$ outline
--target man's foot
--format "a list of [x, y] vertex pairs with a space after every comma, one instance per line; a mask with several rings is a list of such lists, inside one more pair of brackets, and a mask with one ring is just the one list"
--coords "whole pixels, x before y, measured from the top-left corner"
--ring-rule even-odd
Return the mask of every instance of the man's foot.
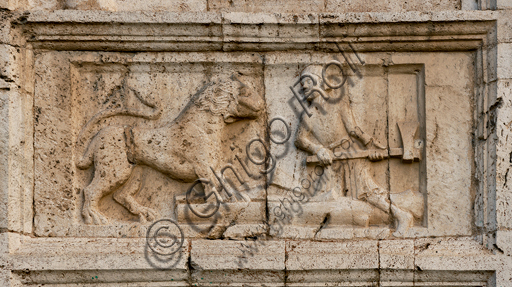
[[216, 224], [209, 232], [207, 238], [210, 239], [218, 239], [222, 237], [227, 228], [227, 226], [223, 224]]
[[396, 230], [393, 234], [393, 236], [398, 237], [404, 237], [409, 228], [413, 226], [413, 216], [412, 214], [397, 207], [393, 204], [392, 203], [391, 208], [392, 212], [398, 223], [397, 226]]

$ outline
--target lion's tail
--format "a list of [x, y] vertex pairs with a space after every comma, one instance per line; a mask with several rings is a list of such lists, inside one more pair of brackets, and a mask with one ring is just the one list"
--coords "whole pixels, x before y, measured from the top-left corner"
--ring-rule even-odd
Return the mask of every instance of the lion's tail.
[[[129, 88], [128, 89], [133, 92], [136, 98], [144, 105], [151, 108], [151, 110], [147, 111], [135, 109], [130, 109], [121, 105], [103, 110], [94, 115], [83, 127], [78, 135], [76, 143], [77, 152], [79, 155], [85, 146], [86, 149], [82, 157], [77, 161], [76, 166], [81, 169], [86, 169], [92, 165], [94, 152], [93, 144], [94, 138], [87, 143], [94, 130], [92, 127], [104, 119], [116, 116], [130, 116], [152, 120], [158, 119], [162, 115], [163, 109], [147, 101], [143, 98], [140, 95], [136, 90]], [[112, 93], [122, 93], [123, 96], [126, 92], [124, 86], [119, 86], [114, 89]]]

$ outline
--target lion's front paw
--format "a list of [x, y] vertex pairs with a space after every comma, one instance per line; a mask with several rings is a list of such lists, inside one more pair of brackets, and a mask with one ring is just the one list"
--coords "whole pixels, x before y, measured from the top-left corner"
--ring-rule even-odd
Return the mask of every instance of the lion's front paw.
[[85, 223], [88, 224], [96, 224], [94, 225], [108, 224], [108, 219], [104, 216], [98, 211], [90, 207], [84, 207], [82, 214], [84, 218]]
[[145, 223], [148, 221], [154, 221], [155, 219], [160, 217], [159, 213], [155, 210], [147, 207], [142, 207], [140, 212], [138, 213], [139, 219], [139, 220], [141, 223]]

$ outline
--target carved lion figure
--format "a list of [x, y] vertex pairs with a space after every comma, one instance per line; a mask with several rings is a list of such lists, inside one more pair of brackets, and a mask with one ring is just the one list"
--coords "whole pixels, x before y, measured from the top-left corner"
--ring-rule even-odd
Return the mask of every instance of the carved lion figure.
[[[104, 224], [109, 221], [98, 209], [100, 199], [114, 191], [113, 198], [132, 213], [138, 215], [141, 222], [154, 220], [159, 215], [155, 210], [141, 205], [135, 200], [134, 195], [140, 188], [140, 174], [135, 167], [140, 164], [150, 167], [174, 179], [185, 182], [191, 182], [197, 179], [207, 179], [210, 183], [205, 186], [205, 192], [218, 194], [221, 188], [214, 175], [212, 169], [218, 170], [222, 164], [219, 152], [224, 128], [230, 123], [243, 118], [256, 118], [263, 107], [263, 99], [254, 94], [253, 90], [234, 76], [230, 78], [211, 82], [203, 86], [191, 99], [185, 108], [171, 123], [157, 129], [149, 129], [143, 126], [109, 126], [102, 129], [88, 142], [81, 141], [83, 130], [79, 138], [78, 146], [83, 145], [85, 151], [76, 163], [78, 168], [87, 169], [94, 165], [93, 179], [84, 189], [84, 201], [82, 214], [86, 224]], [[119, 103], [99, 113], [88, 123], [84, 129], [92, 122], [98, 122], [102, 119], [116, 115], [128, 115], [150, 119], [159, 118], [161, 109], [143, 100], [138, 93], [124, 83], [114, 91], [120, 94], [123, 99], [127, 93], [132, 93], [147, 107], [152, 109], [148, 112], [131, 108]]]

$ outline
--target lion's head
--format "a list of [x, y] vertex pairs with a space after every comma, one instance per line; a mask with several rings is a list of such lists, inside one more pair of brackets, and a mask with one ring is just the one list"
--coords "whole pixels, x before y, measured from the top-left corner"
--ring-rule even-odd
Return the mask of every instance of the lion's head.
[[205, 86], [194, 101], [194, 104], [201, 110], [208, 111], [215, 115], [222, 116], [227, 123], [234, 122], [238, 118], [255, 118], [262, 107], [261, 99], [254, 97], [251, 89], [234, 76], [227, 79], [221, 79], [211, 82]]

